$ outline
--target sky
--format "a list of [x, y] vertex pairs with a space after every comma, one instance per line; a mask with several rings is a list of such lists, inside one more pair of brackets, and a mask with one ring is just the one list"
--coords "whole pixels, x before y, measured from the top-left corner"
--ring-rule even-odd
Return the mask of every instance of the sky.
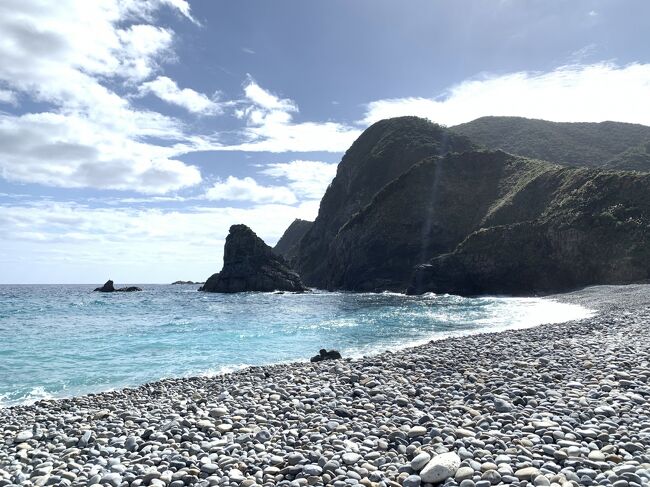
[[0, 283], [101, 283], [110, 278], [118, 284], [203, 280], [221, 268], [224, 243], [230, 224], [245, 223], [272, 246], [296, 217], [311, 220], [345, 150], [372, 123], [391, 116], [418, 115], [449, 127], [487, 115], [514, 115], [558, 121], [621, 121], [650, 125], [650, 3], [646, 0], [409, 0], [273, 0], [224, 1], [220, 0], [1, 0], [0, 5]]

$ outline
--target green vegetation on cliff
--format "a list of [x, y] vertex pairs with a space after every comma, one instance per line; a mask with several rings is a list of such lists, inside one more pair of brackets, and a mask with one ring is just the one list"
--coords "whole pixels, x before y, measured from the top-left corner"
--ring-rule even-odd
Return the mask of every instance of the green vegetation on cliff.
[[366, 130], [347, 151], [323, 199], [316, 222], [289, 229], [278, 251], [291, 259], [307, 285], [321, 288], [366, 291], [396, 290], [418, 293], [429, 291], [468, 294], [498, 293], [523, 294], [558, 291], [592, 284], [633, 282], [650, 278], [650, 173], [615, 170], [621, 168], [643, 170], [650, 167], [650, 127], [609, 122], [598, 124], [564, 124], [510, 117], [487, 117], [452, 129], [474, 140], [417, 117], [402, 117], [378, 122]]
[[422, 159], [452, 152], [460, 152], [471, 149], [473, 145], [465, 136], [457, 135], [438, 125], [417, 117], [401, 117], [379, 121], [365, 130], [346, 152], [338, 167], [336, 175], [321, 201], [318, 215], [312, 226], [301, 240], [296, 257], [293, 263], [307, 285], [324, 288], [327, 269], [326, 257], [330, 243], [349, 218], [369, 203], [378, 191]]
[[[452, 127], [452, 131], [469, 137], [472, 141], [490, 149], [500, 149], [510, 153], [537, 159], [541, 159], [566, 165], [593, 167], [606, 167], [609, 161], [616, 158], [627, 150], [650, 140], [650, 126], [616, 122], [588, 123], [563, 123], [517, 117], [483, 117], [473, 121]], [[635, 163], [627, 164], [624, 160], [611, 167], [622, 170], [635, 170], [650, 171], [650, 160], [646, 159], [643, 164]]]

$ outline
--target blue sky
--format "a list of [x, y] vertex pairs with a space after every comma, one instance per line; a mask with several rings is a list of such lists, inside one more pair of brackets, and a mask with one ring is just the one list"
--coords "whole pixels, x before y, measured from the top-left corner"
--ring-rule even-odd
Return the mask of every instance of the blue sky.
[[293, 1], [124, 0], [40, 2], [36, 0], [4, 0], [0, 10], [0, 283], [96, 283], [112, 277], [117, 283], [166, 282], [178, 279], [202, 280], [221, 267], [223, 241], [231, 223], [246, 223], [272, 245], [295, 217], [311, 219], [345, 149], [371, 123], [384, 117], [415, 114], [449, 126], [485, 115], [515, 115], [561, 121], [622, 121], [650, 124], [650, 35], [647, 28], [650, 6], [646, 0], [412, 1], [359, 0]]

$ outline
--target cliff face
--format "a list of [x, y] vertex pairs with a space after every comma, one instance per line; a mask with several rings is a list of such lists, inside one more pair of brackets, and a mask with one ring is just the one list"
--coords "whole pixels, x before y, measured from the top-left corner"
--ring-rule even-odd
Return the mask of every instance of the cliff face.
[[[642, 125], [616, 122], [586, 123], [562, 123], [516, 117], [483, 117], [473, 121], [453, 127], [452, 131], [467, 136], [474, 142], [489, 149], [501, 149], [507, 152], [533, 158], [546, 160], [565, 165], [592, 167], [609, 167], [622, 170], [650, 171], [650, 159], [628, 159], [618, 156], [630, 148], [637, 146], [650, 140], [650, 127]], [[607, 164], [613, 159], [618, 161], [616, 165]]]
[[414, 266], [426, 262], [432, 256], [450, 251], [470, 233], [481, 226], [496, 202], [506, 195], [511, 185], [539, 170], [539, 165], [503, 152], [469, 151], [464, 153], [428, 158], [414, 166], [379, 192], [368, 205], [349, 220], [340, 230], [330, 245], [327, 261], [326, 287], [330, 289], [344, 289], [362, 291], [405, 290], [409, 284]]
[[428, 263], [417, 267], [409, 289], [409, 293], [442, 292], [467, 295], [493, 293], [520, 295], [560, 291], [588, 285], [629, 283], [650, 278], [650, 175], [625, 172], [618, 173], [589, 170], [557, 169], [540, 175], [518, 191], [513, 201], [515, 205], [526, 205], [531, 202], [536, 206], [535, 196], [539, 195], [548, 201], [539, 207], [538, 215], [523, 221], [511, 222], [498, 212], [485, 222], [486, 226], [473, 232], [452, 252], [435, 257]]
[[295, 261], [296, 268], [308, 285], [322, 287], [326, 285], [326, 257], [331, 242], [344, 224], [357, 212], [369, 203], [378, 191], [422, 159], [447, 153], [469, 150], [473, 146], [465, 137], [451, 133], [446, 129], [423, 119], [415, 117], [402, 117], [380, 121], [371, 126], [357, 139], [346, 153], [338, 167], [336, 176], [327, 190], [321, 202], [318, 216], [299, 244]]
[[309, 285], [333, 290], [435, 292], [465, 294], [503, 293], [522, 294], [554, 292], [592, 284], [627, 283], [650, 278], [650, 173], [606, 170], [624, 168], [644, 169], [650, 162], [648, 141], [650, 127], [609, 122], [598, 124], [564, 124], [507, 117], [488, 117], [453, 129], [475, 136], [480, 143], [558, 161], [558, 164], [495, 150], [480, 150], [470, 140], [415, 116], [381, 121], [366, 130], [345, 154], [335, 178], [322, 199], [318, 217], [300, 239], [292, 228], [280, 249], [291, 258]]
[[282, 257], [276, 255], [272, 249], [249, 228], [244, 225], [232, 225], [224, 247], [224, 263], [222, 271], [212, 275], [199, 290], [209, 292], [230, 293], [252, 291], [270, 292], [275, 290], [300, 292], [306, 290], [297, 274], [289, 267]]
[[313, 222], [299, 219], [295, 219], [285, 231], [284, 233], [273, 249], [277, 254], [283, 257], [286, 261], [290, 263], [294, 261], [298, 248], [299, 243], [303, 237], [312, 226]]

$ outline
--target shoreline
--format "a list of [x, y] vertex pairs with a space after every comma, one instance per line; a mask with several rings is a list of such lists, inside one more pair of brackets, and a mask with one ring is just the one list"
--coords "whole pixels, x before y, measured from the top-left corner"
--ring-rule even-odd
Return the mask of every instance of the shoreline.
[[[296, 365], [308, 363], [316, 350], [311, 350], [312, 353], [298, 359], [281, 360], [265, 363], [245, 363], [227, 364], [198, 371], [190, 371], [176, 375], [156, 378], [140, 383], [122, 383], [94, 390], [76, 390], [67, 394], [46, 392], [40, 385], [32, 390], [33, 396], [21, 400], [4, 403], [3, 396], [0, 396], [0, 409], [30, 406], [42, 401], [49, 402], [74, 399], [90, 395], [95, 396], [107, 393], [138, 389], [145, 386], [152, 386], [158, 382], [199, 378], [211, 378], [243, 371], [250, 368]], [[351, 348], [339, 348], [345, 359], [358, 360], [369, 359], [387, 351], [394, 352], [404, 351], [436, 341], [487, 333], [499, 333], [503, 331], [529, 328], [570, 321], [578, 318], [559, 318], [558, 309], [543, 310], [547, 312], [553, 311], [553, 316], [542, 322], [532, 318], [533, 315], [523, 317], [511, 317], [516, 321], [498, 322], [489, 328], [462, 328], [458, 330], [432, 331], [425, 335], [411, 339], [405, 343], [382, 343], [368, 344]], [[516, 301], [529, 301], [518, 306], [530, 306], [535, 302], [552, 302], [576, 307], [575, 308], [562, 310], [573, 315], [585, 314], [580, 319], [590, 318], [596, 311], [591, 307], [577, 304], [567, 300], [556, 299], [556, 296], [564, 296], [564, 294], [555, 295], [522, 297], [518, 296], [479, 296], [472, 298], [476, 300], [509, 299]], [[407, 294], [384, 291], [378, 294], [398, 296], [404, 298], [418, 298]], [[456, 296], [427, 293], [437, 298], [457, 298]], [[333, 294], [344, 293], [359, 294], [345, 291], [338, 291]], [[319, 291], [318, 294], [332, 294], [328, 291]]]
[[30, 482], [34, 485], [152, 485], [178, 487], [185, 485], [359, 485], [423, 485], [432, 478], [424, 463], [451, 459], [460, 463], [445, 481], [449, 485], [484, 487], [502, 482], [517, 485], [590, 485], [607, 481], [617, 487], [647, 485], [650, 478], [650, 354], [645, 345], [650, 343], [648, 285], [588, 288], [582, 291], [546, 297], [596, 308], [599, 314], [583, 320], [448, 338], [393, 352], [386, 352], [360, 359], [256, 366], [223, 375], [160, 380], [137, 387], [0, 409], [0, 486]]

